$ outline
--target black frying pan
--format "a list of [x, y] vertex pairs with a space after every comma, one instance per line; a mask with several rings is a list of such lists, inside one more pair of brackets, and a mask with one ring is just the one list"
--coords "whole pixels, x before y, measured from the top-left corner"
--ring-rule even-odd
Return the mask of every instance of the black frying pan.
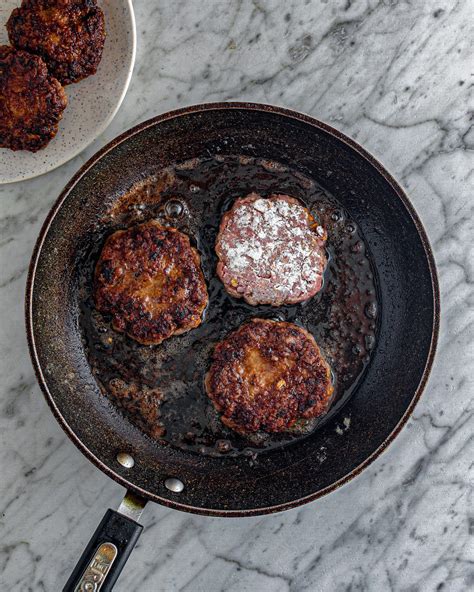
[[[102, 583], [101, 591], [111, 589], [141, 530], [136, 520], [147, 499], [193, 513], [223, 516], [249, 516], [279, 511], [314, 500], [348, 481], [374, 460], [395, 437], [411, 413], [427, 380], [438, 333], [439, 297], [434, 262], [424, 229], [402, 189], [374, 158], [353, 141], [329, 126], [302, 114], [266, 105], [230, 103], [201, 105], [171, 112], [139, 125], [113, 141], [84, 165], [63, 191], [44, 224], [32, 258], [26, 293], [26, 316], [30, 350], [37, 376], [51, 409], [70, 438], [95, 465], [130, 491], [118, 512], [109, 510], [64, 590], [87, 589], [84, 582]], [[330, 361], [335, 373], [336, 395], [330, 413], [316, 425], [303, 427], [301, 432], [248, 441], [223, 428], [203, 392], [202, 381], [214, 343], [229, 331], [254, 316], [292, 321], [311, 329]], [[143, 347], [111, 331], [109, 320], [94, 311], [90, 282], [99, 250], [109, 232], [150, 217], [164, 218], [188, 232], [200, 251], [211, 300], [204, 323], [197, 330], [153, 348]], [[213, 245], [220, 217], [235, 198], [254, 190], [263, 194], [279, 192], [295, 195], [322, 219], [329, 231], [328, 252], [330, 260], [322, 292], [308, 303], [293, 307], [250, 307], [227, 296], [215, 276]], [[117, 376], [122, 387], [137, 381], [150, 391], [157, 382], [166, 394], [161, 416], [167, 433], [153, 433], [127, 397], [107, 387]]]

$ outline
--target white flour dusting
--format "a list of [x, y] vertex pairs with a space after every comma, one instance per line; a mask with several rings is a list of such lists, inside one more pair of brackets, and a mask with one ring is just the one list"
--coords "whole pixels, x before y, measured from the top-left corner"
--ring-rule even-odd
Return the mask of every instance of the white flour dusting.
[[320, 227], [310, 229], [314, 222], [307, 209], [294, 199], [287, 196], [273, 196], [264, 199], [252, 193], [235, 204], [221, 229], [218, 241], [218, 251], [221, 259], [223, 280], [240, 294], [250, 294], [255, 302], [279, 303], [290, 300], [303, 299], [304, 295], [312, 295], [320, 288], [326, 260], [323, 249], [324, 239], [324, 230]]

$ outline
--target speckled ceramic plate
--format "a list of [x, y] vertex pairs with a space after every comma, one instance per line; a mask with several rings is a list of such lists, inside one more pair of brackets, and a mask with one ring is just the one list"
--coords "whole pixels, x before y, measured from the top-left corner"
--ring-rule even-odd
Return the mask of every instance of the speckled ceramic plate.
[[[126, 93], [130, 80], [135, 59], [136, 41], [135, 19], [131, 0], [98, 0], [105, 14], [107, 36], [102, 59], [96, 74], [78, 83], [67, 86], [68, 103], [56, 137], [51, 141], [47, 147], [33, 154], [26, 151], [13, 151], [6, 149], [0, 149], [0, 184], [29, 179], [45, 173], [65, 163], [82, 151], [105, 130], [115, 115]], [[20, 0], [3, 0], [0, 4], [0, 44], [9, 43], [5, 25], [13, 8], [20, 6]]]

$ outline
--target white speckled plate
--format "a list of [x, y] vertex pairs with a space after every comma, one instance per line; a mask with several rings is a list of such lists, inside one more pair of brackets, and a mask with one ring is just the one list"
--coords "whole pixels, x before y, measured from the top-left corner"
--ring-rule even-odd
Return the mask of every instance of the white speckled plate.
[[[0, 148], [0, 184], [23, 180], [43, 174], [63, 164], [81, 152], [104, 131], [115, 115], [126, 93], [130, 80], [135, 59], [136, 41], [135, 19], [131, 0], [99, 0], [99, 5], [104, 9], [107, 36], [101, 61], [97, 73], [75, 84], [66, 86], [68, 105], [61, 120], [57, 136], [43, 149], [33, 154], [26, 151], [13, 151]], [[9, 43], [5, 25], [13, 8], [20, 5], [20, 0], [0, 0], [0, 44]]]

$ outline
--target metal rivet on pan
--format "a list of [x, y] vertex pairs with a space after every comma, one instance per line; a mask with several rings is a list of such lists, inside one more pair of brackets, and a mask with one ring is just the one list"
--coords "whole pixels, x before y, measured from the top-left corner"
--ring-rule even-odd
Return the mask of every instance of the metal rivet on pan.
[[134, 466], [135, 462], [132, 456], [129, 454], [125, 452], [121, 452], [117, 454], [117, 461], [123, 466], [127, 468], [131, 468]]
[[167, 489], [173, 492], [178, 493], [182, 492], [184, 489], [184, 483], [178, 479], [176, 478], [169, 478], [165, 480], [165, 485]]

